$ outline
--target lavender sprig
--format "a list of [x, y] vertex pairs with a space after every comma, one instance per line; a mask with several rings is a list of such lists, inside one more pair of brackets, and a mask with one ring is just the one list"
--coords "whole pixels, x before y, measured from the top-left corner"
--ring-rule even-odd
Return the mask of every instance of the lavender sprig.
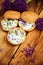
[[33, 47], [29, 46], [31, 47], [25, 48], [20, 52], [25, 52], [26, 54], [25, 53], [26, 57], [28, 57], [32, 55], [34, 51], [34, 47]]
[[27, 10], [28, 9], [28, 5], [26, 1], [27, 0], [11, 0], [13, 1], [9, 0], [5, 0], [2, 4], [2, 7], [4, 12], [8, 10], [15, 10], [21, 12], [21, 13]]
[[43, 18], [39, 18], [36, 22], [36, 28], [39, 30], [43, 30]]

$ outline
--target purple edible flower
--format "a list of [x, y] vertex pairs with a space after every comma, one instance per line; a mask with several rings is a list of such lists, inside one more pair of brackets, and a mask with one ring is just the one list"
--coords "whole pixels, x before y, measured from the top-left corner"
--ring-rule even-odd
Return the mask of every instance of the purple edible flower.
[[13, 2], [10, 0], [5, 0], [2, 4], [3, 10], [4, 12], [8, 10], [13, 10], [21, 12], [21, 13], [27, 10], [28, 9], [28, 5], [26, 1], [27, 0], [14, 0]]
[[29, 60], [33, 63], [35, 63], [35, 59], [33, 59]]
[[19, 20], [22, 21], [22, 22], [25, 26], [26, 23], [27, 22], [22, 19]]
[[32, 55], [34, 51], [34, 48], [32, 47], [31, 47], [27, 48], [26, 57], [27, 55], [27, 57]]
[[43, 30], [43, 18], [39, 18], [36, 22], [36, 28], [40, 30]]
[[5, 0], [2, 4], [3, 10], [5, 11], [10, 10], [14, 10], [14, 1], [12, 4], [11, 0]]
[[25, 53], [26, 57], [28, 57], [32, 55], [34, 51], [34, 47], [27, 47], [29, 48], [25, 48], [20, 52], [26, 52], [26, 55]]
[[15, 34], [18, 35], [18, 33], [15, 29]]

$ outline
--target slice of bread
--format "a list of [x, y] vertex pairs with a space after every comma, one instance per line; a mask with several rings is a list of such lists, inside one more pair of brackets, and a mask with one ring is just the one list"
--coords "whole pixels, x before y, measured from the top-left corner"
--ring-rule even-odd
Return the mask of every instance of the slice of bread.
[[8, 32], [7, 39], [10, 44], [14, 45], [18, 45], [23, 43], [26, 37], [26, 34], [24, 30], [18, 27], [13, 29], [12, 29]]

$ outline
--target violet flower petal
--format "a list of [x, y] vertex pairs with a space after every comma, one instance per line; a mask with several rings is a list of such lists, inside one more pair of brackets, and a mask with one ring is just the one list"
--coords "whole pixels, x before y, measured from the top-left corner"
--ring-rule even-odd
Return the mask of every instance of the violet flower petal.
[[36, 22], [36, 28], [40, 30], [43, 30], [43, 18], [39, 18]]
[[35, 59], [31, 59], [31, 62], [34, 63], [35, 63]]
[[18, 19], [21, 21], [22, 21], [22, 22], [25, 26], [26, 23], [27, 22], [22, 19]]
[[26, 1], [27, 0], [14, 0], [12, 3], [11, 0], [6, 0], [2, 3], [2, 7], [4, 12], [8, 10], [15, 10], [21, 12], [21, 13], [27, 10], [28, 9], [28, 5]]

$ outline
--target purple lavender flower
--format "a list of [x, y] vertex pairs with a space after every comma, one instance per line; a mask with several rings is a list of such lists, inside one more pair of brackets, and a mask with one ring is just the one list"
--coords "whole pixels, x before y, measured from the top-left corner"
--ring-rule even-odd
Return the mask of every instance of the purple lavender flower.
[[36, 22], [36, 25], [37, 29], [42, 30], [43, 30], [43, 18], [39, 18]]
[[21, 21], [22, 21], [22, 22], [25, 26], [26, 23], [27, 22], [22, 19], [18, 19]]
[[28, 57], [32, 55], [34, 51], [34, 47], [27, 47], [29, 48], [25, 48], [20, 52], [26, 52], [26, 55], [25, 53], [26, 57]]
[[11, 9], [14, 10], [14, 1], [13, 3], [9, 0], [5, 0], [2, 4], [3, 9], [4, 11], [11, 10]]
[[13, 0], [13, 2], [10, 0], [5, 0], [2, 4], [3, 10], [4, 12], [8, 10], [14, 10], [18, 11], [22, 13], [22, 12], [27, 10], [28, 8], [28, 6], [26, 0]]
[[29, 60], [33, 63], [35, 63], [35, 59], [33, 59]]
[[15, 34], [18, 35], [17, 31], [15, 29]]

